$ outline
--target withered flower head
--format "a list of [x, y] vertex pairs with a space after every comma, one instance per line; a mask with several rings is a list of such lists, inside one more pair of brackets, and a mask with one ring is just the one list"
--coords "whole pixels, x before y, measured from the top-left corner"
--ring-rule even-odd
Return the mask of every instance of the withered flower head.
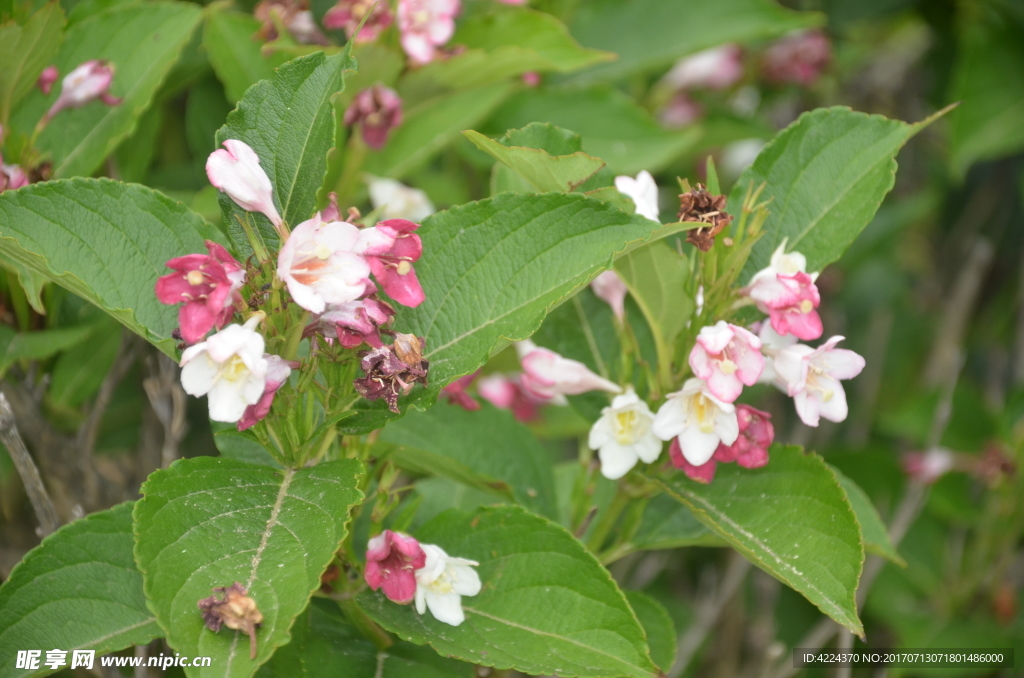
[[204, 621], [209, 629], [214, 632], [219, 632], [222, 626], [241, 631], [250, 637], [250, 658], [255, 660], [257, 652], [256, 630], [263, 620], [263, 616], [253, 599], [248, 597], [246, 589], [236, 581], [231, 587], [212, 588], [214, 595], [198, 601], [197, 606], [201, 610]]
[[354, 384], [357, 391], [367, 400], [385, 399], [391, 411], [398, 413], [398, 397], [409, 393], [417, 381], [427, 385], [428, 361], [422, 359], [424, 340], [413, 335], [396, 334], [394, 345], [385, 345], [367, 352], [360, 353], [362, 370], [366, 376], [355, 379]]
[[709, 251], [714, 244], [715, 238], [734, 218], [725, 211], [726, 195], [711, 195], [702, 184], [697, 184], [695, 188], [686, 193], [680, 194], [680, 209], [677, 220], [684, 222], [699, 222], [707, 225], [688, 231], [687, 242], [704, 252]]

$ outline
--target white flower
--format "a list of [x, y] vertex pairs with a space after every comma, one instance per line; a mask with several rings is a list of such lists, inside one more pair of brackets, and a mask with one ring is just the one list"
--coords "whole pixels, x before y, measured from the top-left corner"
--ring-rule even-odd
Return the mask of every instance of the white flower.
[[603, 408], [601, 418], [594, 424], [589, 434], [588, 444], [590, 448], [598, 450], [601, 463], [601, 472], [605, 477], [614, 480], [622, 477], [641, 460], [646, 463], [653, 463], [661, 455], [662, 443], [652, 432], [653, 416], [647, 404], [630, 387], [626, 393], [615, 397], [610, 407]]
[[846, 419], [848, 412], [846, 396], [840, 381], [855, 378], [865, 366], [865, 359], [851, 350], [834, 348], [845, 337], [833, 336], [817, 349], [801, 344], [796, 344], [778, 352], [774, 359], [777, 384], [786, 386], [786, 391], [792, 397], [799, 417], [807, 426], [817, 426], [821, 417], [838, 423]]
[[649, 171], [643, 170], [634, 178], [624, 175], [616, 177], [614, 181], [616, 190], [632, 199], [636, 206], [636, 213], [654, 221], [660, 221], [659, 212], [658, 187]]
[[667, 441], [677, 437], [682, 452], [687, 461], [694, 466], [701, 466], [711, 459], [719, 444], [732, 445], [739, 435], [738, 421], [734, 404], [723, 402], [710, 393], [706, 384], [702, 379], [692, 378], [685, 382], [681, 390], [668, 396], [668, 400], [662, 406], [655, 417], [652, 431], [659, 439]]
[[422, 614], [429, 608], [434, 617], [440, 621], [453, 626], [459, 626], [465, 619], [461, 601], [461, 596], [475, 596], [481, 591], [481, 581], [473, 566], [479, 566], [478, 562], [449, 556], [440, 546], [420, 543], [421, 547], [426, 554], [426, 560], [423, 567], [415, 571], [416, 582], [415, 605], [418, 613]]
[[254, 330], [265, 315], [260, 313], [253, 316], [244, 326], [232, 324], [203, 342], [193, 345], [184, 351], [181, 362], [181, 383], [186, 393], [198, 397], [208, 395], [209, 413], [211, 420], [234, 423], [240, 419], [248, 406], [257, 404], [264, 393], [268, 364], [264, 356], [264, 338]]
[[374, 209], [384, 208], [381, 212], [383, 219], [404, 219], [415, 222], [419, 222], [435, 213], [435, 208], [425, 192], [421, 190], [409, 187], [395, 180], [386, 178], [371, 178], [368, 183], [369, 196]]

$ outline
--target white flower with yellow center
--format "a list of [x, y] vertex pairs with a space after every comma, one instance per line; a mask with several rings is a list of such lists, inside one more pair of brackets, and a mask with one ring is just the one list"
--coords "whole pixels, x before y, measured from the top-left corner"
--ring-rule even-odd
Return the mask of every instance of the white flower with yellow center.
[[739, 428], [734, 404], [724, 402], [712, 395], [705, 381], [697, 378], [691, 378], [685, 382], [681, 390], [670, 395], [656, 415], [652, 429], [654, 434], [662, 440], [668, 441], [677, 437], [683, 455], [691, 465], [701, 466], [711, 459], [719, 444], [732, 445], [739, 435]]
[[662, 444], [652, 431], [654, 417], [647, 404], [630, 387], [627, 392], [614, 398], [610, 407], [603, 408], [601, 418], [592, 426], [588, 441], [590, 448], [597, 450], [601, 463], [601, 472], [605, 477], [614, 480], [622, 477], [640, 461], [651, 463], [657, 460], [662, 450]]
[[198, 397], [208, 395], [209, 417], [216, 421], [235, 423], [240, 419], [248, 406], [258, 403], [265, 389], [268, 362], [264, 357], [265, 339], [254, 330], [266, 315], [258, 312], [243, 325], [232, 324], [207, 339], [186, 349], [181, 358], [181, 383], [186, 393]]
[[476, 596], [482, 588], [480, 579], [473, 567], [480, 564], [475, 561], [449, 556], [439, 545], [419, 544], [427, 556], [424, 566], [415, 571], [416, 582], [415, 605], [418, 613], [423, 614], [428, 607], [435, 618], [442, 622], [454, 626], [460, 625], [465, 619], [461, 601], [462, 596]]

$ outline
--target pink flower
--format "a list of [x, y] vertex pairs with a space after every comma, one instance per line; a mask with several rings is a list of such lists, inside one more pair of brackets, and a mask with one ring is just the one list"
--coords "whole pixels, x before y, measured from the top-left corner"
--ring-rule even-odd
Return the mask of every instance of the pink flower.
[[287, 21], [286, 26], [296, 40], [300, 44], [310, 44], [326, 45], [331, 44], [317, 25], [311, 11], [307, 10], [301, 10], [294, 13], [291, 18]]
[[30, 183], [27, 175], [19, 165], [7, 164], [2, 164], [2, 157], [0, 157], [0, 192], [7, 190], [16, 190]]
[[702, 328], [689, 357], [689, 362], [695, 376], [706, 381], [710, 392], [721, 401], [732, 403], [741, 394], [744, 385], [750, 386], [756, 384], [764, 366], [764, 359], [760, 352], [761, 341], [749, 331], [740, 327], [719, 320], [715, 325]]
[[417, 307], [425, 297], [412, 264], [419, 259], [422, 253], [422, 243], [419, 236], [414, 232], [420, 225], [404, 219], [390, 219], [379, 222], [375, 226], [362, 231], [360, 252], [366, 259], [376, 279], [392, 299], [408, 307]]
[[715, 475], [717, 463], [728, 463], [735, 462], [743, 468], [758, 468], [767, 464], [769, 460], [768, 450], [774, 440], [774, 430], [770, 420], [770, 414], [746, 405], [739, 405], [735, 409], [740, 434], [732, 444], [720, 443], [711, 459], [700, 465], [691, 464], [682, 453], [678, 438], [674, 439], [670, 447], [670, 457], [674, 466], [684, 471], [687, 476], [696, 481], [705, 484], [711, 483]]
[[61, 111], [70, 108], [78, 108], [98, 99], [108, 106], [119, 105], [123, 99], [112, 96], [109, 92], [114, 76], [114, 68], [105, 61], [95, 60], [89, 60], [80, 65], [69, 73], [63, 80], [60, 95], [45, 115], [42, 121], [48, 121]]
[[784, 253], [785, 240], [772, 255], [769, 266], [755, 274], [743, 292], [755, 301], [760, 311], [768, 313], [773, 329], [781, 335], [791, 334], [803, 340], [819, 339], [823, 331], [821, 319], [816, 310], [820, 303], [820, 296], [814, 282], [818, 274], [806, 274], [806, 258], [798, 252]]
[[387, 303], [370, 296], [359, 300], [329, 305], [317, 323], [327, 337], [338, 340], [344, 348], [354, 348], [365, 343], [374, 348], [383, 346], [378, 329], [390, 322], [395, 313], [394, 309]]
[[713, 480], [716, 470], [716, 461], [712, 459], [700, 465], [695, 465], [690, 463], [683, 454], [678, 438], [673, 438], [669, 448], [669, 454], [671, 462], [676, 468], [683, 470], [688, 477], [703, 484], [708, 484]]
[[458, 405], [464, 409], [470, 411], [480, 410], [481, 404], [469, 395], [466, 390], [480, 374], [479, 370], [473, 373], [463, 376], [450, 383], [441, 389], [441, 395], [446, 398], [450, 404]]
[[793, 83], [805, 86], [813, 84], [820, 76], [831, 60], [830, 40], [820, 31], [814, 30], [792, 34], [772, 44], [765, 53], [763, 58], [762, 71], [767, 80], [777, 83]]
[[363, 139], [369, 147], [378, 150], [384, 146], [391, 130], [400, 125], [402, 121], [402, 102], [398, 94], [392, 89], [378, 83], [358, 93], [344, 114], [344, 124], [350, 126], [360, 124]]
[[223, 142], [224, 149], [218, 149], [209, 156], [206, 165], [206, 172], [212, 185], [227, 195], [244, 210], [262, 213], [282, 232], [282, 220], [273, 201], [273, 188], [269, 178], [261, 166], [259, 157], [252, 148], [242, 141], [232, 139]]
[[521, 79], [526, 86], [534, 88], [540, 85], [541, 79], [540, 73], [535, 71], [527, 71], [522, 74]]
[[663, 79], [675, 89], [692, 89], [696, 88], [719, 89], [726, 89], [740, 80], [743, 74], [742, 51], [737, 44], [725, 44], [690, 55], [679, 60]]
[[397, 13], [399, 29], [401, 34], [401, 45], [414, 64], [422, 65], [431, 62], [436, 56], [436, 48], [445, 44], [451, 39], [455, 28], [454, 17], [459, 13], [461, 6], [460, 0], [399, 0]]
[[56, 66], [50, 65], [43, 70], [37, 81], [37, 85], [44, 95], [48, 95], [56, 81], [59, 79], [59, 71]]
[[519, 375], [508, 376], [500, 374], [490, 374], [479, 379], [477, 387], [478, 394], [498, 409], [510, 410], [519, 422], [531, 422], [538, 418], [540, 406], [550, 403], [558, 405], [557, 399], [545, 398], [537, 395], [522, 387], [520, 383]]
[[264, 390], [262, 395], [257, 403], [247, 406], [241, 418], [237, 424], [237, 430], [242, 431], [248, 429], [267, 416], [271, 408], [277, 390], [288, 381], [292, 369], [298, 368], [300, 364], [296, 361], [287, 361], [275, 355], [269, 354], [263, 354], [267, 363]]
[[417, 589], [415, 571], [426, 565], [426, 555], [417, 540], [409, 536], [387, 530], [368, 541], [366, 556], [365, 580], [372, 590], [382, 589], [388, 600], [401, 604], [407, 604], [413, 601]]
[[179, 311], [179, 323], [182, 337], [189, 345], [198, 342], [214, 327], [221, 328], [231, 321], [236, 307], [241, 307], [242, 299], [238, 291], [245, 279], [245, 270], [221, 245], [206, 240], [207, 254], [192, 254], [169, 260], [165, 265], [176, 272], [158, 278], [155, 293], [160, 302], [167, 304], [183, 304]]
[[318, 212], [310, 219], [298, 225], [287, 238], [279, 254], [277, 274], [285, 282], [292, 297], [299, 306], [314, 313], [324, 313], [328, 304], [342, 304], [359, 299], [366, 292], [370, 266], [360, 253], [361, 232], [357, 227], [347, 222], [324, 222]]
[[955, 468], [956, 464], [956, 458], [953, 452], [944, 448], [935, 448], [925, 452], [912, 452], [904, 455], [902, 461], [903, 470], [910, 477], [923, 484], [933, 484], [942, 476]]
[[844, 338], [840, 336], [834, 336], [816, 349], [802, 344], [797, 344], [779, 351], [773, 360], [778, 384], [785, 384], [788, 395], [792, 397], [799, 417], [807, 426], [818, 426], [820, 416], [837, 423], [847, 418], [848, 408], [845, 393], [840, 381], [855, 378], [865, 366], [864, 358], [850, 350], [834, 348]]
[[622, 320], [624, 316], [624, 302], [629, 290], [621, 279], [613, 270], [608, 270], [596, 277], [590, 284], [591, 288], [597, 297], [609, 305], [618, 319]]
[[374, 41], [379, 36], [381, 32], [393, 23], [393, 18], [388, 2], [371, 0], [340, 0], [324, 14], [323, 23], [326, 29], [333, 30], [343, 29], [348, 39], [352, 39], [353, 35], [367, 12], [372, 12], [355, 39], [356, 44]]
[[675, 94], [669, 102], [658, 112], [658, 118], [662, 125], [670, 129], [675, 129], [687, 126], [699, 119], [703, 114], [703, 108], [684, 91], [680, 91]]
[[561, 395], [576, 395], [595, 390], [601, 390], [613, 393], [621, 393], [622, 389], [616, 384], [594, 373], [585, 365], [578, 361], [566, 358], [548, 349], [538, 347], [527, 340], [517, 346], [521, 356], [521, 361], [524, 373], [521, 378], [521, 385], [535, 395], [549, 399]]
[[700, 466], [712, 458], [720, 444], [732, 445], [740, 434], [735, 405], [720, 400], [712, 394], [703, 380], [692, 378], [686, 381], [680, 391], [670, 394], [655, 416], [652, 430], [657, 437], [665, 441], [677, 439], [680, 453], [691, 465]]

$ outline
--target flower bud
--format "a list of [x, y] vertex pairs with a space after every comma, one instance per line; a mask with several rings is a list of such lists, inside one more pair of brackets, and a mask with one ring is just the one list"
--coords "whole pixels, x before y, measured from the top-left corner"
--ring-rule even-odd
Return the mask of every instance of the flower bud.
[[402, 123], [402, 101], [396, 91], [379, 83], [358, 93], [346, 111], [343, 120], [345, 125], [352, 126], [359, 123], [363, 139], [368, 146], [376, 150], [380, 149], [385, 145], [390, 131]]
[[281, 232], [282, 220], [273, 201], [273, 188], [269, 178], [260, 165], [260, 159], [252, 148], [242, 141], [231, 139], [223, 142], [224, 149], [218, 149], [209, 156], [206, 165], [206, 173], [212, 185], [227, 195], [244, 210], [263, 213]]
[[[47, 122], [63, 109], [78, 108], [98, 99], [108, 106], [120, 105], [122, 99], [111, 95], [109, 91], [114, 77], [114, 68], [105, 61], [91, 60], [84, 62], [63, 78], [60, 95], [43, 118], [43, 122]], [[55, 70], [46, 77], [57, 76]]]
[[629, 290], [618, 274], [610, 270], [602, 273], [590, 283], [591, 288], [597, 297], [606, 303], [611, 307], [616, 318], [622, 320], [625, 312], [624, 303]]
[[59, 79], [59, 71], [56, 66], [50, 65], [43, 70], [37, 81], [37, 85], [44, 95], [48, 95], [56, 81]]

